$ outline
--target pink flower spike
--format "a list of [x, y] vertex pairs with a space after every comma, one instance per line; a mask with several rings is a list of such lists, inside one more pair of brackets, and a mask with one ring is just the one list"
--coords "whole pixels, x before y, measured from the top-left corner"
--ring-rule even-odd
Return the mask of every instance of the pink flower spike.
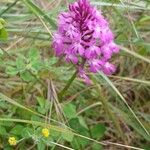
[[96, 58], [98, 54], [99, 56], [101, 53], [101, 52], [100, 48], [94, 45], [92, 46], [90, 46], [85, 52], [85, 57], [88, 59], [92, 58]]
[[83, 80], [84, 78], [84, 82], [89, 85], [92, 83], [88, 76], [86, 75], [84, 70], [81, 68], [79, 68], [79, 75]]
[[67, 55], [66, 58], [67, 63], [68, 62], [72, 62], [73, 64], [77, 64], [78, 62], [78, 58], [73, 56], [74, 55]]
[[54, 47], [56, 51], [55, 52], [57, 56], [61, 56], [59, 55], [63, 54], [63, 46], [64, 48], [63, 43], [63, 38], [60, 34], [56, 33], [54, 34], [53, 47]]
[[90, 69], [91, 72], [96, 73], [100, 70], [102, 69], [103, 62], [98, 59], [93, 59], [89, 61]]
[[112, 64], [108, 62], [107, 61], [103, 67], [103, 70], [105, 74], [110, 75], [116, 71], [116, 67]]
[[120, 50], [119, 46], [117, 44], [113, 42], [112, 42], [108, 44], [110, 49], [115, 53], [118, 53]]
[[75, 43], [71, 45], [71, 47], [72, 51], [76, 54], [80, 54], [78, 55], [83, 56], [84, 52], [84, 48], [79, 42], [75, 42]]
[[56, 33], [54, 34], [53, 43], [53, 47], [55, 51], [56, 56], [60, 57], [64, 57], [67, 63], [73, 63], [78, 68], [82, 68], [79, 72], [79, 76], [84, 79], [86, 83], [90, 82], [90, 78], [86, 75], [87, 71], [94, 72], [92, 73], [97, 73], [98, 71], [102, 71], [106, 74], [111, 74], [116, 71], [115, 70], [115, 66], [109, 63], [109, 61], [114, 53], [118, 53], [119, 51], [119, 46], [115, 43], [114, 42], [114, 36], [109, 26], [108, 22], [102, 14], [101, 11], [97, 10], [96, 7], [93, 7], [88, 0], [78, 0], [75, 2], [70, 4], [69, 7], [68, 11], [66, 12], [61, 13], [58, 18], [58, 29]]

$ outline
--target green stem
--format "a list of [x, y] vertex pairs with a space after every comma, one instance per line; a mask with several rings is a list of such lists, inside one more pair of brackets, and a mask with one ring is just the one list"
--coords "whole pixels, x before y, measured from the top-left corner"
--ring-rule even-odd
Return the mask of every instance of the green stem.
[[66, 85], [63, 89], [58, 95], [59, 98], [63, 98], [62, 97], [68, 89], [76, 77], [76, 76], [78, 72], [78, 69], [72, 76], [69, 80]]

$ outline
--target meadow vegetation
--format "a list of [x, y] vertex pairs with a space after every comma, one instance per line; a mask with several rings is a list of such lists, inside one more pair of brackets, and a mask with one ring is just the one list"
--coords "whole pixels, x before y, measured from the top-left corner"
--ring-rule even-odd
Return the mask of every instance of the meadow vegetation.
[[111, 28], [115, 34], [115, 41], [121, 48], [119, 53], [115, 54], [111, 60], [117, 67], [116, 72], [112, 75], [106, 75], [101, 72], [95, 74], [91, 73], [88, 74], [92, 82], [89, 86], [78, 76], [69, 84], [75, 71], [74, 65], [66, 63], [63, 58], [56, 57], [52, 45], [53, 34], [57, 29], [57, 18], [59, 13], [68, 9], [68, 4], [74, 0], [0, 0], [0, 149], [9, 150], [36, 150], [44, 150], [48, 149], [55, 150], [67, 149], [72, 150], [127, 150], [131, 149], [144, 150], [150, 150], [150, 0], [91, 0], [91, 3], [101, 10], [109, 22]]

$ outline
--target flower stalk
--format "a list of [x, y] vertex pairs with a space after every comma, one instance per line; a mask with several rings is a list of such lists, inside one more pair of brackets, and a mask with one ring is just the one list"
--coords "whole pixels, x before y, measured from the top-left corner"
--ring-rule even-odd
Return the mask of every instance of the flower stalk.
[[61, 99], [68, 89], [76, 77], [78, 73], [78, 70], [76, 70], [74, 74], [72, 76], [68, 81], [66, 85], [63, 89], [58, 95], [59, 98]]

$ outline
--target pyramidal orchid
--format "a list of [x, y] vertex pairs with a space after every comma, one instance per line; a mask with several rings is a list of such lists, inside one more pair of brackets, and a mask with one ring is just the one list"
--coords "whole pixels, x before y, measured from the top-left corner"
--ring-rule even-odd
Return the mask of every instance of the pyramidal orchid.
[[114, 43], [114, 36], [110, 28], [108, 23], [102, 14], [95, 7], [91, 6], [88, 0], [77, 0], [79, 1], [73, 3], [69, 5], [69, 9], [68, 12], [64, 12], [59, 15], [58, 22], [58, 29], [56, 33], [54, 34], [53, 45], [55, 52], [57, 56], [64, 56], [65, 60], [69, 63], [71, 63], [75, 64], [78, 70], [78, 73], [80, 77], [84, 79], [86, 83], [91, 82], [86, 74], [88, 72], [98, 73], [96, 72], [101, 71], [107, 74], [111, 74], [115, 72], [115, 66], [109, 62], [110, 58], [112, 57], [113, 53], [118, 53], [119, 51], [119, 46]]

